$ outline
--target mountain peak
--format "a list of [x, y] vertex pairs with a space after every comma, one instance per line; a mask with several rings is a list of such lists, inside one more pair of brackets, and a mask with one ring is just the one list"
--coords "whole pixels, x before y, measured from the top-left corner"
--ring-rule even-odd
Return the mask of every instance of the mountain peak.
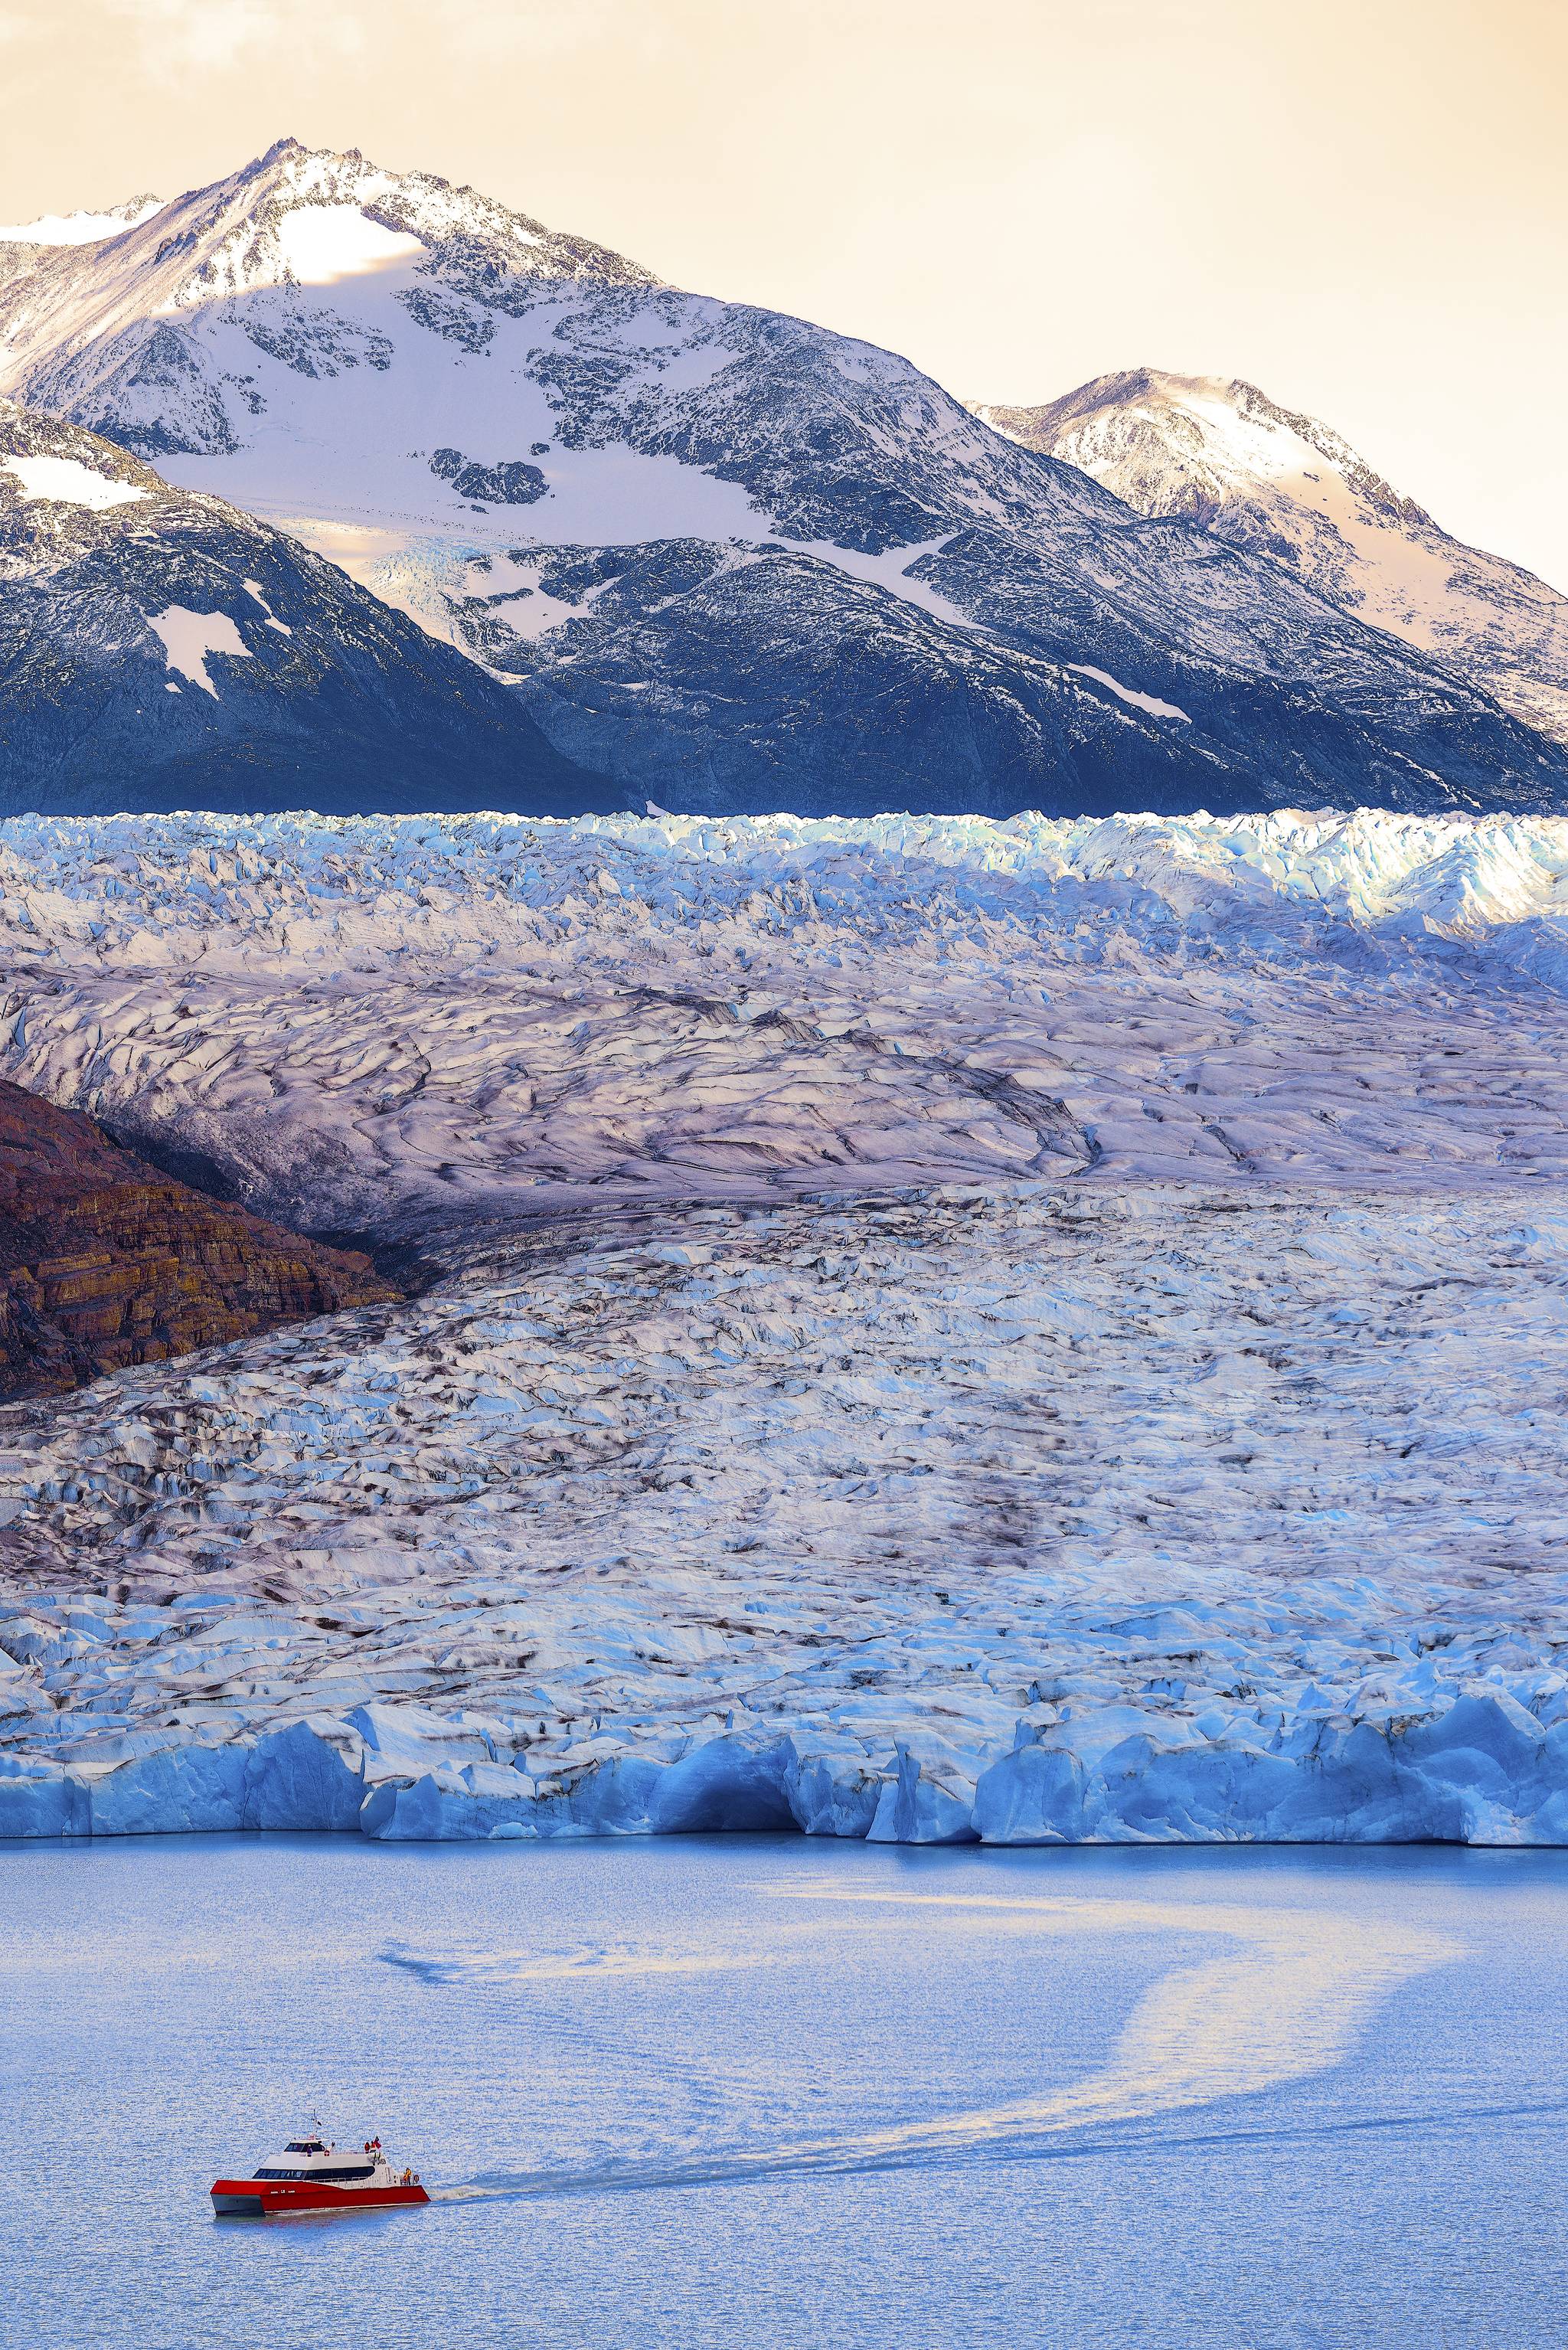
[[438, 270], [442, 250], [456, 243], [482, 255], [494, 279], [515, 276], [538, 278], [588, 277], [617, 285], [652, 286], [659, 281], [639, 264], [570, 233], [552, 231], [539, 220], [432, 172], [391, 171], [369, 160], [359, 149], [314, 149], [286, 136], [237, 173], [177, 201], [204, 226], [215, 213], [233, 213], [244, 191], [244, 213], [262, 224], [288, 211], [312, 205], [356, 210], [422, 244]]
[[[599, 287], [650, 289], [659, 281], [636, 263], [430, 173], [389, 172], [357, 151], [312, 150], [288, 136], [223, 180], [179, 196], [135, 220], [0, 245], [0, 390], [71, 414], [147, 454], [234, 450], [263, 407], [254, 371], [257, 351], [277, 359], [287, 370], [318, 379], [386, 364], [389, 331], [409, 317], [448, 320], [472, 301], [515, 312], [566, 280]], [[382, 317], [346, 319], [323, 306], [320, 293], [352, 282], [373, 292]]]
[[[1049, 417], [1073, 463], [1054, 463], [1008, 444], [903, 359], [794, 317], [665, 287], [637, 265], [440, 177], [288, 140], [102, 245], [50, 255], [0, 249], [0, 388], [140, 453], [165, 479], [268, 519], [439, 640], [399, 652], [431, 684], [457, 680], [507, 757], [529, 712], [573, 770], [668, 806], [964, 808], [1136, 805], [1568, 803], [1568, 760], [1447, 670], [1392, 641], [1363, 574], [1326, 597], [1291, 546], [1345, 560], [1337, 516], [1423, 571], [1425, 608], [1440, 603], [1448, 556], [1324, 430], [1302, 433], [1252, 386], [1141, 370], [1084, 390]], [[188, 671], [159, 702], [164, 727], [238, 727], [305, 649], [305, 626], [251, 559], [225, 583], [160, 582], [136, 642], [172, 628]], [[109, 542], [142, 579], [147, 484], [27, 448], [16, 521], [39, 579], [59, 547], [96, 561]], [[1089, 477], [1091, 434], [1108, 465], [1128, 452], [1147, 472], [1152, 527]], [[254, 577], [289, 636], [279, 635], [234, 578]], [[72, 646], [70, 616], [54, 600], [50, 629]]]
[[0, 225], [0, 244], [47, 246], [69, 246], [99, 243], [138, 225], [162, 208], [162, 199], [145, 192], [102, 211], [80, 210], [68, 214], [46, 214], [28, 224]]
[[1324, 459], [1371, 507], [1400, 522], [1434, 526], [1424, 510], [1395, 491], [1339, 433], [1309, 414], [1283, 408], [1246, 379], [1179, 374], [1146, 366], [1094, 379], [1054, 401], [1037, 407], [976, 405], [976, 412], [1012, 440], [1088, 470], [1143, 513], [1189, 513], [1202, 516], [1239, 484], [1290, 478], [1309, 470], [1308, 451]]
[[[16, 247], [99, 244], [113, 235], [119, 243], [112, 278], [106, 279], [89, 253], [78, 265], [92, 275], [80, 284], [95, 332], [197, 309], [270, 287], [322, 284], [395, 262], [435, 278], [480, 273], [493, 287], [515, 280], [589, 279], [618, 286], [657, 285], [653, 273], [586, 239], [553, 231], [530, 216], [427, 172], [394, 172], [368, 161], [359, 150], [313, 149], [286, 136], [227, 177], [163, 203], [143, 197], [110, 214], [80, 214], [0, 233], [14, 243], [0, 274], [14, 282], [44, 265]], [[60, 309], [74, 307], [70, 268], [50, 265], [47, 303], [26, 305], [34, 331], [57, 345]], [[6, 358], [26, 367], [29, 338], [25, 328], [20, 348], [13, 336]]]
[[976, 404], [975, 412], [1011, 440], [1091, 474], [1143, 515], [1183, 515], [1231, 542], [1283, 563], [1324, 598], [1441, 660], [1530, 723], [1568, 740], [1568, 599], [1521, 568], [1451, 539], [1419, 504], [1398, 494], [1339, 432], [1308, 414], [1283, 407], [1246, 379], [1183, 375], [1143, 367], [1094, 379], [1054, 401], [1034, 407]]

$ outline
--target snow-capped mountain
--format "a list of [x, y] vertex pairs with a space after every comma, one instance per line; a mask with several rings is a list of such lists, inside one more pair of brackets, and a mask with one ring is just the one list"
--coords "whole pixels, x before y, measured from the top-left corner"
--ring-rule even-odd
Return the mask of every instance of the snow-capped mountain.
[[324, 810], [500, 805], [556, 809], [616, 805], [618, 794], [571, 767], [543, 738], [517, 698], [283, 532], [209, 495], [177, 490], [119, 445], [0, 399], [0, 810], [113, 811], [200, 804], [238, 810], [313, 804]]
[[975, 412], [1018, 442], [1089, 473], [1143, 515], [1189, 515], [1229, 542], [1275, 556], [1324, 598], [1410, 643], [1479, 686], [1523, 721], [1568, 742], [1568, 598], [1521, 567], [1454, 540], [1418, 504], [1392, 489], [1337, 432], [1310, 416], [1284, 410], [1246, 381], [1179, 376], [1145, 369], [1098, 379], [1040, 408], [980, 405]]
[[161, 209], [162, 200], [155, 195], [140, 195], [101, 212], [80, 210], [66, 215], [46, 214], [26, 224], [0, 224], [0, 244], [11, 243], [42, 245], [75, 245], [98, 242], [140, 224]]
[[0, 388], [109, 435], [183, 486], [214, 492], [289, 530], [516, 689], [566, 757], [670, 804], [711, 809], [1239, 807], [1298, 803], [1557, 806], [1568, 793], [1568, 759], [1465, 681], [1324, 602], [1286, 570], [1185, 520], [1143, 519], [1079, 471], [1013, 445], [898, 357], [775, 313], [674, 291], [637, 265], [443, 182], [285, 142], [231, 177], [94, 244], [0, 245]]

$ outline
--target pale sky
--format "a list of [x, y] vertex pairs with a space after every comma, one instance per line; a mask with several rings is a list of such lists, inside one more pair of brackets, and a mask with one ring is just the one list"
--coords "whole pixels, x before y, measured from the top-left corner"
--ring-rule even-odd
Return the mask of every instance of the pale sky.
[[1276, 400], [1319, 414], [1455, 534], [1521, 560], [1568, 589], [1568, 318], [1563, 268], [1568, 205], [1568, 0], [0, 0], [0, 220], [105, 204], [146, 189], [166, 196], [228, 172], [285, 134], [448, 176], [636, 257], [678, 285], [794, 312], [903, 351], [959, 395], [1012, 402], [1044, 401], [1094, 375], [1140, 364], [1254, 380]]

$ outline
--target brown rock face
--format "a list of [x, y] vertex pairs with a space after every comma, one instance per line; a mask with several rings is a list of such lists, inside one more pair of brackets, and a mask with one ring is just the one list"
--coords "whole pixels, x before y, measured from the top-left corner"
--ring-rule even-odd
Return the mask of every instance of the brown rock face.
[[113, 1141], [92, 1121], [0, 1080], [0, 1399], [63, 1391], [112, 1369], [174, 1356], [302, 1318], [400, 1296], [362, 1255], [317, 1245], [237, 1208], [197, 1193]]

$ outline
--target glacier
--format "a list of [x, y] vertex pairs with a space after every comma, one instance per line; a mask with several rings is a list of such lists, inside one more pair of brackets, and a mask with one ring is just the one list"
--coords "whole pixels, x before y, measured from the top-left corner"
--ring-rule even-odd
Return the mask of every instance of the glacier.
[[1558, 1538], [1568, 1382], [1564, 911], [1568, 822], [1283, 811], [1254, 818], [981, 819], [22, 818], [0, 827], [0, 1069], [268, 1212], [391, 1250], [419, 1293], [0, 1411], [0, 1836], [287, 1828], [406, 1838], [528, 1838], [778, 1827], [892, 1842], [1568, 1841], [1568, 1664]]

